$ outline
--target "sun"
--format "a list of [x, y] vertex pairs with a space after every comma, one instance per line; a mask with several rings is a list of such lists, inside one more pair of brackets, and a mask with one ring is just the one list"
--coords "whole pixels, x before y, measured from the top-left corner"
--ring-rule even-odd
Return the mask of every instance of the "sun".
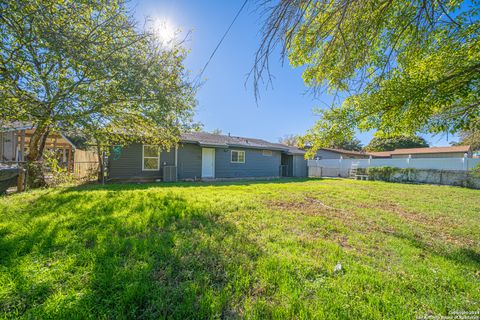
[[170, 43], [175, 39], [177, 31], [173, 24], [170, 21], [166, 19], [155, 19], [153, 27], [155, 29], [153, 30], [158, 37], [161, 42], [165, 44], [169, 44]]

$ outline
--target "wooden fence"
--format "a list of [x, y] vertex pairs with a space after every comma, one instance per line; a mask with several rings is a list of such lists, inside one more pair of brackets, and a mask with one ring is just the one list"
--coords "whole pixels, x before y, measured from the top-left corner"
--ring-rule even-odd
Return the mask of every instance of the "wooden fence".
[[73, 174], [78, 178], [83, 179], [96, 174], [98, 172], [99, 166], [98, 157], [96, 153], [89, 151], [85, 151], [77, 149], [74, 153]]

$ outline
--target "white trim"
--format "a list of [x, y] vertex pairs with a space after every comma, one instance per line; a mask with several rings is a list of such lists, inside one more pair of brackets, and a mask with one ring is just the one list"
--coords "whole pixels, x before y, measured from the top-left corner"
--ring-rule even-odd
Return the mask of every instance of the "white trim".
[[[142, 143], [142, 171], [160, 171], [160, 156], [161, 154], [160, 147], [155, 145], [143, 145]], [[158, 147], [158, 157], [146, 157], [145, 159], [144, 152], [144, 148], [145, 146], [150, 147]], [[145, 169], [144, 164], [145, 164], [145, 160], [146, 158], [149, 159], [153, 159], [157, 158], [157, 161], [158, 169]]]
[[[233, 163], [245, 163], [246, 157], [245, 151], [241, 150], [231, 150], [230, 162]], [[234, 151], [239, 153], [243, 153], [243, 161], [233, 161], [232, 159], [233, 153]], [[237, 158], [239, 158], [238, 155]]]

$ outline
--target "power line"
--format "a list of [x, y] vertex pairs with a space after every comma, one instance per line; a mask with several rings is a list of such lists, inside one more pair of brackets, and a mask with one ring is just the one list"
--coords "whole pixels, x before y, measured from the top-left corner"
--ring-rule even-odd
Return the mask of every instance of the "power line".
[[201, 71], [197, 76], [196, 79], [198, 81], [193, 81], [195, 82], [199, 81], [213, 57], [225, 38], [238, 17], [243, 10], [246, 5], [248, 1], [249, 0], [245, 0], [244, 2], [236, 14], [234, 18], [225, 32], [216, 46], [206, 63]]

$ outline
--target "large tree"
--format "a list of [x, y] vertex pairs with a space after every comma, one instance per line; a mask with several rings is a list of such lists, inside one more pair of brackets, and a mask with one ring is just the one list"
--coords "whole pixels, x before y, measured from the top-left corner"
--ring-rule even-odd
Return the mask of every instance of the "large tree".
[[463, 130], [459, 133], [460, 141], [456, 143], [453, 144], [455, 145], [470, 145], [472, 149], [472, 150], [476, 151], [480, 150], [480, 126], [472, 126], [472, 128], [467, 129]]
[[369, 143], [365, 148], [365, 150], [370, 151], [391, 151], [396, 149], [415, 148], [420, 148], [429, 147], [429, 145], [424, 138], [417, 136], [388, 136], [376, 135]]
[[[324, 147], [332, 148], [350, 150], [354, 151], [358, 151], [362, 150], [362, 145], [359, 139], [355, 138], [350, 139], [352, 140], [336, 140], [331, 142]], [[279, 142], [288, 146], [290, 146], [309, 149], [312, 144], [311, 142], [307, 141], [298, 135], [286, 135], [279, 139]]]
[[285, 135], [282, 137], [278, 139], [278, 142], [285, 145], [293, 147], [300, 147], [300, 146], [297, 135], [289, 134], [290, 135]]
[[0, 115], [4, 121], [29, 121], [36, 127], [28, 147], [27, 160], [34, 163], [42, 158], [44, 140], [52, 130], [66, 131], [81, 130], [87, 138], [104, 147], [112, 142], [119, 143], [135, 140], [147, 140], [167, 147], [172, 145], [183, 127], [188, 127], [191, 121], [195, 90], [187, 80], [187, 74], [183, 65], [185, 51], [179, 43], [163, 44], [157, 40], [154, 33], [139, 28], [128, 11], [123, 0], [81, 0], [75, 1], [45, 0], [39, 1], [20, 0], [0, 2], [0, 31], [2, 39], [0, 50]]
[[360, 140], [354, 137], [355, 138], [353, 138], [349, 140], [341, 140], [333, 141], [326, 147], [341, 149], [355, 151], [361, 151], [363, 146]]
[[253, 72], [255, 84], [259, 83], [268, 71], [268, 60], [277, 45], [281, 46], [283, 54], [294, 67], [304, 67], [303, 77], [306, 84], [317, 92], [338, 93], [344, 103], [335, 103], [331, 109], [320, 111], [321, 118], [307, 134], [306, 139], [314, 142], [315, 147], [325, 146], [340, 137], [351, 140], [357, 128], [363, 131], [375, 129], [393, 135], [411, 135], [417, 132], [455, 132], [468, 127], [480, 116], [480, 72], [479, 7], [476, 1], [419, 0], [381, 1], [360, 0], [356, 1], [285, 0], [277, 2], [267, 0], [260, 3], [269, 10], [264, 28], [264, 39], [258, 52]]

